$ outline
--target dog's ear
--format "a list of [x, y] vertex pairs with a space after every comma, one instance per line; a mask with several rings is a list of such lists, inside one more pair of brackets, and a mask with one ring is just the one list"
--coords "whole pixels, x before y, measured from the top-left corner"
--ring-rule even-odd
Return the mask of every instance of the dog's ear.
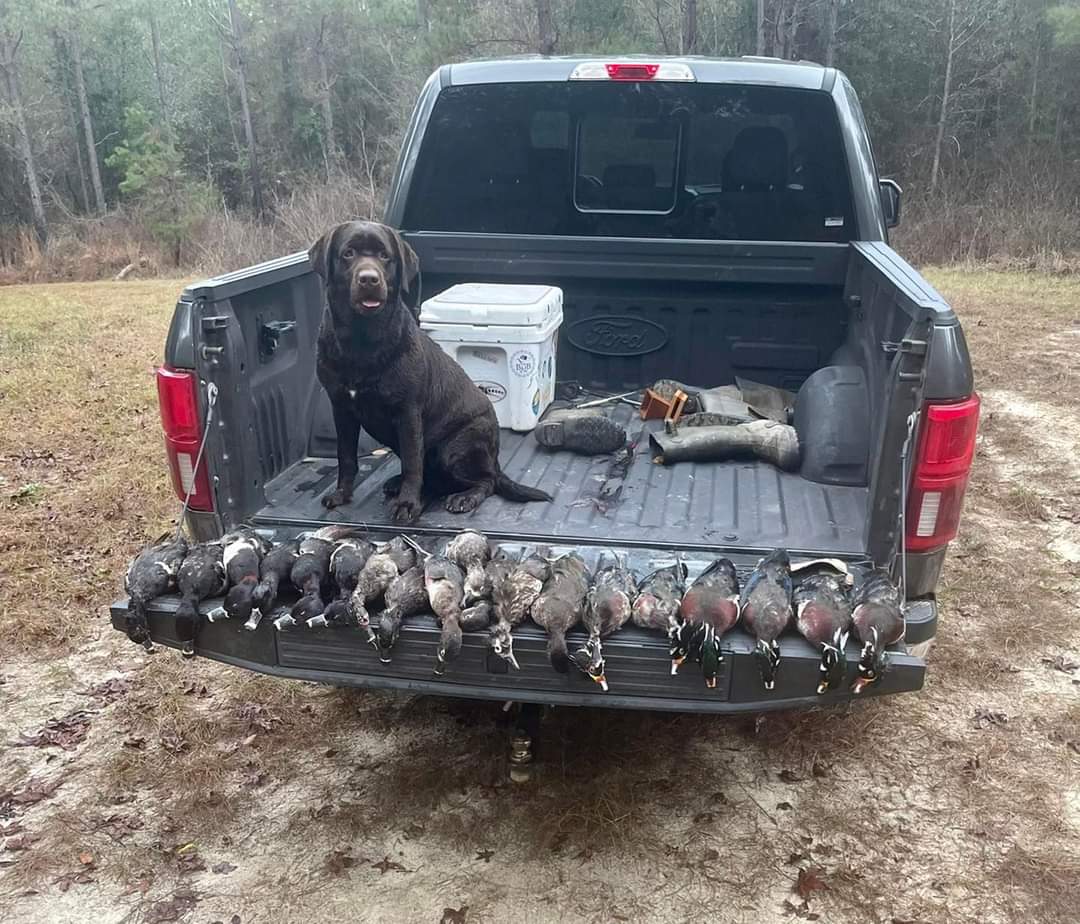
[[313, 270], [326, 282], [330, 280], [332, 273], [335, 254], [334, 241], [336, 234], [343, 225], [339, 224], [325, 232], [310, 248], [308, 252], [308, 258]]
[[395, 246], [398, 252], [399, 274], [399, 297], [414, 316], [419, 320], [421, 289], [421, 278], [419, 260], [416, 253], [407, 242], [403, 240], [396, 230], [391, 230]]

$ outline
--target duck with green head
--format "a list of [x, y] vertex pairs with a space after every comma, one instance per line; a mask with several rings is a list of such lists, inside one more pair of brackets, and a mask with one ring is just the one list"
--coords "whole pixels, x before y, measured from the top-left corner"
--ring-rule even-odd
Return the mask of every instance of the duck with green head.
[[721, 637], [737, 623], [739, 616], [739, 581], [734, 564], [728, 558], [720, 558], [713, 562], [697, 577], [681, 600], [679, 611], [679, 625], [671, 645], [673, 675], [687, 658], [700, 662], [707, 688], [716, 689], [721, 659]]
[[862, 646], [858, 668], [858, 675], [852, 687], [852, 692], [858, 694], [879, 681], [888, 668], [887, 647], [903, 639], [905, 627], [901, 593], [887, 571], [876, 568], [860, 582], [855, 591], [852, 619], [855, 634]]

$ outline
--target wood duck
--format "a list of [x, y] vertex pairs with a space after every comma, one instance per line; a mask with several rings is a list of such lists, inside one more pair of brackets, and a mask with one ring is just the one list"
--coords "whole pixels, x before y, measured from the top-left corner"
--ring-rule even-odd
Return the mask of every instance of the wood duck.
[[474, 530], [465, 530], [447, 543], [443, 554], [465, 572], [464, 603], [468, 606], [482, 599], [489, 599], [491, 595], [491, 585], [487, 582], [486, 566], [492, 556], [490, 545], [486, 536]]
[[375, 546], [366, 540], [357, 538], [347, 538], [336, 543], [332, 552], [329, 565], [330, 575], [335, 591], [335, 597], [320, 614], [307, 621], [309, 629], [342, 624], [349, 616], [347, 602], [355, 589], [361, 571], [369, 558], [374, 554]]
[[455, 659], [460, 652], [462, 643], [461, 615], [464, 596], [464, 574], [457, 565], [444, 556], [434, 554], [424, 562], [424, 578], [430, 605], [441, 625], [441, 632], [434, 671], [438, 675], [443, 674], [449, 662]]
[[265, 554], [260, 565], [260, 580], [252, 592], [253, 611], [243, 628], [254, 631], [263, 617], [271, 613], [276, 602], [279, 588], [282, 582], [288, 583], [293, 568], [299, 556], [299, 541], [294, 539], [276, 545]]
[[862, 645], [858, 669], [858, 675], [852, 687], [852, 692], [858, 694], [871, 684], [878, 682], [888, 667], [887, 647], [901, 640], [904, 636], [905, 626], [901, 593], [887, 572], [882, 569], [875, 569], [858, 584], [854, 595], [852, 620], [856, 637]]
[[397, 641], [403, 619], [426, 612], [430, 609], [425, 577], [425, 568], [421, 565], [416, 565], [394, 579], [385, 592], [385, 607], [376, 618], [373, 630], [374, 644], [383, 663], [391, 663], [391, 651]]
[[852, 620], [852, 605], [848, 590], [849, 575], [845, 572], [838, 572], [829, 565], [808, 569], [801, 569], [796, 573], [792, 599], [797, 630], [810, 643], [821, 648], [820, 676], [816, 692], [821, 695], [842, 685], [846, 671], [846, 658], [845, 649]]
[[531, 618], [548, 633], [547, 652], [553, 668], [560, 673], [568, 672], [570, 663], [566, 642], [566, 633], [578, 623], [582, 616], [589, 587], [586, 566], [582, 558], [574, 552], [559, 557], [551, 566], [551, 574], [531, 608]]
[[582, 621], [589, 632], [589, 637], [584, 646], [573, 654], [573, 662], [606, 692], [608, 687], [601, 641], [622, 628], [630, 620], [633, 602], [637, 595], [637, 583], [634, 574], [617, 561], [610, 565], [605, 565], [602, 558], [587, 595]]
[[637, 597], [633, 604], [631, 618], [636, 626], [664, 633], [673, 639], [678, 629], [678, 614], [688, 568], [680, 560], [673, 565], [655, 570], [640, 582]]
[[254, 605], [254, 591], [259, 582], [261, 561], [269, 547], [268, 542], [252, 530], [242, 529], [230, 533], [222, 538], [224, 564], [229, 588], [222, 605], [207, 613], [207, 621], [212, 622], [229, 618], [246, 620], [250, 618]]
[[546, 582], [551, 576], [551, 564], [540, 554], [535, 552], [513, 566], [502, 576], [505, 565], [495, 564], [501, 559], [495, 558], [489, 565], [496, 622], [489, 633], [489, 643], [495, 654], [510, 663], [516, 670], [520, 668], [513, 651], [513, 641], [512, 630], [521, 624], [529, 615]]
[[126, 573], [124, 585], [131, 601], [126, 616], [125, 630], [130, 640], [145, 647], [148, 651], [152, 649], [147, 620], [146, 609], [150, 602], [156, 598], [176, 589], [178, 571], [188, 551], [188, 543], [182, 535], [158, 544], [141, 552], [130, 564]]
[[740, 614], [747, 628], [758, 639], [755, 651], [765, 690], [772, 691], [775, 687], [775, 680], [780, 661], [780, 650], [777, 639], [791, 621], [792, 582], [789, 557], [785, 550], [778, 549], [761, 559], [743, 587], [740, 600]]
[[463, 631], [470, 632], [480, 631], [490, 626], [494, 613], [494, 607], [490, 600], [481, 600], [462, 610], [460, 622]]
[[708, 566], [695, 580], [682, 598], [679, 611], [679, 626], [672, 645], [672, 674], [676, 673], [685, 659], [689, 657], [701, 663], [706, 686], [711, 689], [716, 688], [720, 664], [722, 660], [720, 640], [739, 620], [739, 582], [734, 564], [728, 558], [720, 558]]
[[370, 624], [370, 615], [383, 599], [388, 589], [396, 578], [412, 569], [417, 563], [417, 554], [413, 547], [399, 536], [378, 547], [364, 565], [358, 576], [356, 585], [348, 603], [351, 618], [356, 625], [367, 629], [370, 643], [375, 644], [375, 636]]
[[181, 652], [184, 657], [194, 657], [194, 642], [197, 636], [200, 622], [199, 604], [202, 600], [222, 594], [226, 590], [227, 581], [223, 558], [223, 547], [220, 541], [197, 544], [190, 548], [177, 572], [177, 585], [181, 600], [176, 612], [176, 633], [181, 645]]

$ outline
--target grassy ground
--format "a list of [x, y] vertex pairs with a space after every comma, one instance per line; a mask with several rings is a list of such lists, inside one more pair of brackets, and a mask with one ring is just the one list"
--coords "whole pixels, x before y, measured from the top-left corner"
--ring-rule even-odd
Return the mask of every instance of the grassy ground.
[[882, 922], [1070, 921], [1080, 903], [1080, 650], [1078, 369], [1080, 281], [1032, 275], [939, 271], [929, 275], [962, 314], [984, 402], [983, 428], [961, 538], [952, 550], [942, 588], [943, 617], [926, 689], [920, 694], [837, 709], [737, 721], [586, 710], [559, 710], [545, 726], [543, 774], [527, 788], [508, 785], [497, 707], [339, 690], [260, 678], [167, 653], [148, 658], [109, 628], [104, 614], [130, 553], [171, 525], [176, 506], [167, 484], [151, 373], [180, 283], [174, 282], [0, 288], [0, 724], [0, 918], [22, 921], [325, 920], [680, 920]]

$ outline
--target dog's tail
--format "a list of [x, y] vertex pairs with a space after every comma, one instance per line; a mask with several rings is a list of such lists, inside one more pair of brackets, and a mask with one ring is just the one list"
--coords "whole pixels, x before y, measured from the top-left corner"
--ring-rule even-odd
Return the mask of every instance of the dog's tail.
[[546, 501], [550, 502], [554, 499], [547, 493], [539, 489], [522, 485], [512, 480], [499, 469], [496, 474], [494, 485], [494, 493], [501, 497], [515, 502]]

